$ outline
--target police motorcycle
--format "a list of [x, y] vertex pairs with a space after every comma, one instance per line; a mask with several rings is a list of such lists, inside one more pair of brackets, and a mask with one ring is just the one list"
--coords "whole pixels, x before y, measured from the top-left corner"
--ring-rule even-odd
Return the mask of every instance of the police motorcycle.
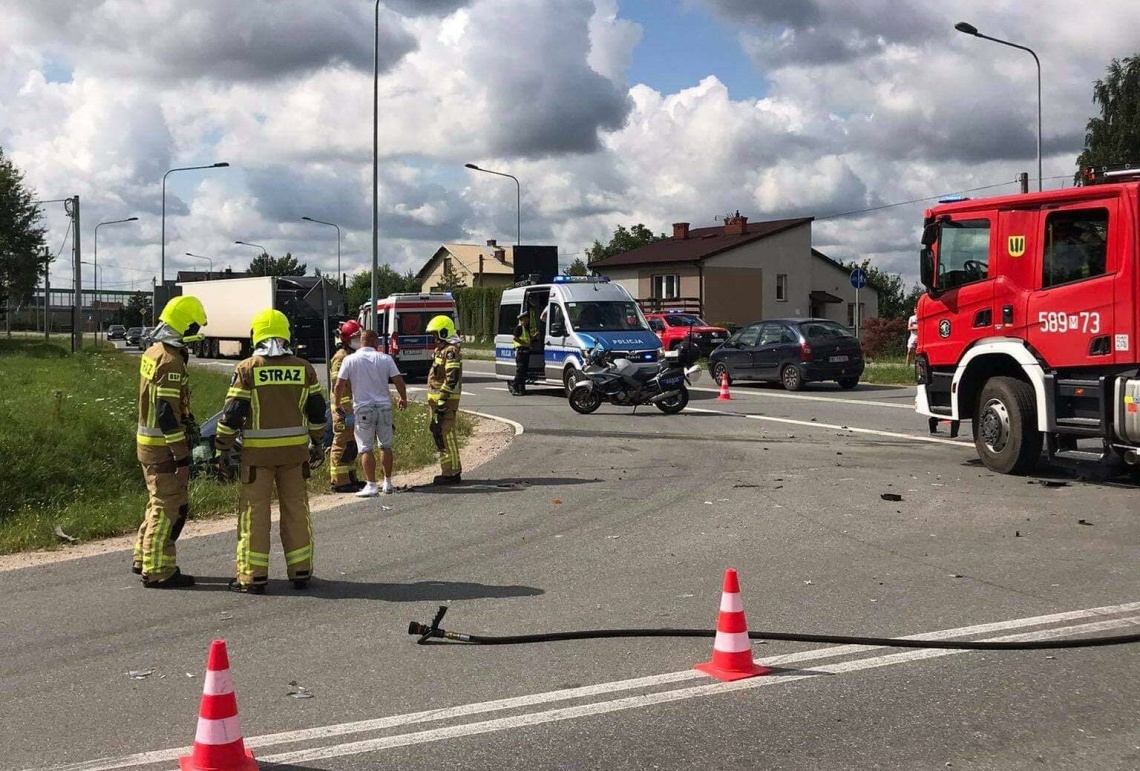
[[666, 353], [656, 371], [641, 368], [625, 357], [616, 355], [597, 343], [587, 356], [581, 379], [571, 388], [568, 398], [571, 408], [581, 414], [591, 414], [604, 402], [620, 406], [637, 406], [652, 404], [664, 413], [672, 415], [681, 412], [689, 402], [688, 388], [699, 379], [701, 368], [695, 364], [700, 354], [694, 346], [683, 345]]

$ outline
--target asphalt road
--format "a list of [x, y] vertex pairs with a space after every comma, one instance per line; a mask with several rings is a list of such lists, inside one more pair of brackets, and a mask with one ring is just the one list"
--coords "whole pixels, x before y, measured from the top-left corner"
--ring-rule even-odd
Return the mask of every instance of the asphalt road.
[[1, 768], [173, 769], [193, 738], [206, 652], [215, 636], [227, 640], [245, 737], [264, 768], [351, 770], [380, 768], [581, 769], [1134, 769], [1140, 766], [1140, 660], [1135, 646], [1020, 652], [923, 651], [772, 642], [753, 644], [755, 658], [775, 670], [770, 676], [723, 685], [691, 669], [711, 654], [710, 639], [621, 639], [510, 646], [417, 645], [406, 633], [409, 620], [429, 621], [440, 603], [450, 606], [442, 627], [478, 635], [602, 628], [715, 626], [724, 568], [736, 567], [751, 630], [836, 634], [996, 638], [1115, 634], [1140, 631], [1140, 531], [1133, 484], [1093, 484], [1046, 471], [1057, 486], [991, 474], [978, 464], [968, 438], [933, 437], [911, 409], [912, 389], [866, 386], [847, 393], [825, 385], [797, 395], [764, 386], [734, 385], [731, 403], [700, 389], [683, 415], [604, 407], [592, 416], [577, 416], [554, 389], [515, 399], [490, 375], [491, 363], [468, 361], [463, 406], [517, 421], [526, 431], [457, 488], [412, 491], [347, 505], [315, 516], [318, 585], [306, 595], [289, 588], [276, 542], [269, 596], [239, 596], [223, 590], [233, 567], [233, 533], [187, 539], [179, 548], [180, 564], [202, 582], [192, 591], [156, 592], [141, 589], [124, 552], [5, 573], [0, 608]]

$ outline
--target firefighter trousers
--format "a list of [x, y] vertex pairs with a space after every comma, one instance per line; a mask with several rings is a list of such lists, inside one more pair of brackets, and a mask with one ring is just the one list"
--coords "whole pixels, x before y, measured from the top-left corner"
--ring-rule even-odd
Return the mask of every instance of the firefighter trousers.
[[356, 457], [355, 446], [352, 451], [347, 453], [349, 460], [345, 460], [347, 448], [355, 443], [353, 430], [346, 426], [344, 419], [334, 419], [333, 428], [333, 437], [329, 453], [329, 469], [331, 485], [336, 486], [349, 484], [357, 481], [356, 468]]
[[276, 488], [280, 511], [280, 539], [285, 555], [287, 574], [290, 579], [309, 578], [312, 570], [313, 542], [306, 481], [309, 476], [308, 462], [281, 466], [256, 466], [242, 465], [238, 520], [237, 579], [242, 585], [265, 584], [268, 579], [272, 495]]
[[133, 564], [140, 569], [147, 580], [160, 581], [170, 577], [176, 569], [176, 541], [185, 523], [189, 508], [188, 485], [179, 480], [174, 462], [154, 464], [141, 464], [149, 495], [148, 506], [135, 544]]
[[462, 469], [459, 451], [457, 428], [458, 399], [448, 401], [442, 415], [433, 409], [430, 430], [440, 455], [441, 472], [443, 476], [454, 476], [460, 474]]

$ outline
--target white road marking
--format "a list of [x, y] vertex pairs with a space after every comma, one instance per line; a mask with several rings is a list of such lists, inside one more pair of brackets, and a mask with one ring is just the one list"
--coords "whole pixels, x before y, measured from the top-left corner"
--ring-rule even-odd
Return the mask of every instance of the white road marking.
[[[914, 405], [892, 403], [870, 400], [796, 394], [770, 392], [747, 389], [737, 389], [736, 394], [765, 397], [769, 398], [827, 402], [847, 405], [853, 404], [900, 409], [914, 412]], [[719, 394], [719, 388], [693, 387], [689, 390]]]
[[[922, 649], [812, 668], [810, 673], [752, 678], [729, 683], [714, 683], [485, 721], [481, 722], [265, 756], [259, 760], [266, 763], [301, 763], [359, 754], [397, 747], [513, 729], [703, 697], [770, 686], [785, 685], [826, 675], [835, 675], [965, 653], [969, 651], [948, 649]], [[1140, 616], [995, 638], [992, 641], [1040, 640], [1109, 630], [1140, 623]]]
[[739, 413], [730, 413], [719, 410], [686, 407], [686, 412], [694, 412], [723, 415], [729, 417], [743, 417], [748, 419], [800, 426], [811, 428], [820, 428], [829, 430], [848, 431], [854, 433], [871, 435], [922, 442], [946, 444], [962, 448], [972, 446], [972, 440], [954, 440], [935, 437], [893, 432], [835, 424]]
[[[676, 672], [452, 707], [251, 737], [245, 740], [246, 747], [257, 748], [376, 731], [400, 726], [436, 721], [658, 686], [704, 678], [702, 673], [691, 670]], [[943, 640], [1140, 611], [1140, 602], [1128, 603], [989, 623], [912, 635], [904, 639]], [[56, 767], [50, 771], [109, 771], [171, 761], [188, 752], [190, 748], [175, 748], [115, 758], [104, 758]], [[881, 650], [877, 646], [841, 645], [766, 658], [758, 662], [771, 666], [780, 666]], [[851, 664], [886, 665], [877, 662], [897, 663], [908, 660], [967, 651], [929, 649], [862, 659]], [[1021, 635], [1026, 638], [1053, 637], [1092, 631], [1095, 624], [1040, 631]], [[790, 681], [788, 676], [740, 682], [751, 683]], [[1109, 619], [1108, 624], [1121, 627], [1135, 619]], [[730, 687], [720, 683], [700, 688], [722, 692]], [[426, 732], [407, 736], [425, 736]]]
[[515, 421], [503, 417], [481, 412], [469, 410], [460, 410], [469, 414], [508, 424], [513, 428], [516, 436], [522, 435], [525, 431], [523, 425]]

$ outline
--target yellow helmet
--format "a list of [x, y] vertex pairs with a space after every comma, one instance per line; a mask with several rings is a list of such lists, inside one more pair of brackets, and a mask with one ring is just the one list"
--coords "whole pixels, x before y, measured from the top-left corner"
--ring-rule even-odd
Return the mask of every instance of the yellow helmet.
[[193, 296], [184, 295], [171, 298], [165, 306], [158, 320], [165, 323], [181, 335], [183, 342], [192, 342], [200, 340], [205, 336], [200, 333], [201, 328], [207, 326], [207, 318], [204, 307], [199, 299]]
[[426, 328], [427, 333], [435, 333], [435, 337], [439, 340], [444, 340], [456, 336], [456, 328], [452, 319], [444, 315], [437, 315], [430, 320]]
[[253, 318], [251, 324], [251, 333], [253, 345], [257, 346], [263, 341], [270, 338], [278, 338], [288, 341], [291, 336], [289, 320], [282, 312], [274, 309], [266, 309], [257, 313]]

